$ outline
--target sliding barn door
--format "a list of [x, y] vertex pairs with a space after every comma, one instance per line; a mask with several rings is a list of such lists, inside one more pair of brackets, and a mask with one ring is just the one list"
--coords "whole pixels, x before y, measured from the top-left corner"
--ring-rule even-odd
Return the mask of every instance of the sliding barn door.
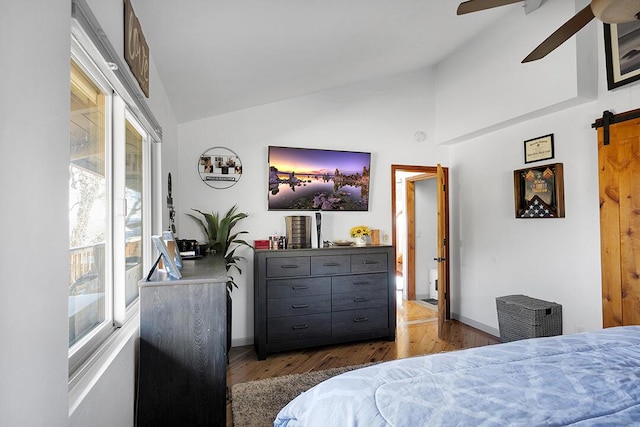
[[602, 274], [603, 327], [640, 324], [640, 117], [618, 123], [609, 126], [608, 144], [605, 144], [605, 127], [598, 127], [599, 192], [600, 204]]

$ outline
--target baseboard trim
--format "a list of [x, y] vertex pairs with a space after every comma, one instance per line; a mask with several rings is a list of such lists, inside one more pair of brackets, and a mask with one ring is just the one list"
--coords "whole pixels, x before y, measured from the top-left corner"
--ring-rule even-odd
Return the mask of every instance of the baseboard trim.
[[[465, 324], [470, 326], [495, 337], [500, 339], [500, 331], [484, 324], [460, 315], [457, 313], [451, 313], [451, 318]], [[246, 337], [242, 338], [233, 338], [231, 341], [231, 347], [242, 347], [246, 345], [253, 345], [253, 337]]]
[[254, 341], [254, 337], [245, 337], [243, 338], [233, 338], [231, 342], [231, 347], [238, 347], [242, 346], [253, 345]]
[[[495, 328], [490, 327], [486, 325], [468, 318], [461, 316], [456, 313], [451, 314], [452, 319], [456, 320], [467, 325], [486, 333], [491, 335], [499, 339], [499, 330]], [[243, 338], [233, 338], [231, 345], [233, 347], [238, 347], [250, 345], [253, 345], [254, 341], [254, 337], [245, 337]]]
[[456, 320], [467, 325], [484, 332], [493, 336], [499, 339], [500, 335], [498, 329], [489, 326], [471, 319], [467, 318], [456, 313], [451, 313], [451, 317]]

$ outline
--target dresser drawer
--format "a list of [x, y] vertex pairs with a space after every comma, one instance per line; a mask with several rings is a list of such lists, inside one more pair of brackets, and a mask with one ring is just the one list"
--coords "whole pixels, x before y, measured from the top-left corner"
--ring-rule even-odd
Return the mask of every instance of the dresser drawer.
[[310, 338], [327, 337], [331, 336], [331, 313], [325, 313], [323, 314], [315, 314], [300, 316], [286, 317], [271, 319], [267, 320], [267, 340], [270, 344], [274, 343], [297, 340], [302, 340]]
[[339, 255], [333, 255], [329, 256], [316, 256], [311, 259], [311, 275], [318, 275], [346, 273], [350, 273], [350, 260], [349, 256]]
[[388, 269], [387, 253], [372, 253], [370, 254], [352, 254], [350, 258], [351, 264], [351, 272], [357, 273], [362, 272], [387, 271]]
[[385, 273], [377, 273], [373, 274], [367, 274], [351, 275], [332, 277], [332, 293], [341, 293], [373, 290], [388, 289], [388, 275]]
[[269, 353], [328, 344], [335, 344], [366, 339], [395, 339], [395, 293], [393, 260], [394, 256], [394, 246], [383, 245], [379, 246], [312, 248], [273, 250], [254, 250], [254, 345], [259, 360], [264, 360]]
[[379, 307], [366, 309], [336, 312], [332, 313], [331, 329], [333, 335], [349, 335], [360, 332], [388, 328], [388, 311], [386, 307]]
[[267, 280], [267, 299], [320, 295], [331, 294], [331, 277], [319, 277], [317, 278], [284, 279], [280, 280]]
[[267, 318], [304, 315], [322, 313], [329, 313], [331, 310], [331, 294], [326, 294], [328, 295], [271, 299], [267, 301]]
[[270, 258], [266, 260], [266, 272], [267, 277], [278, 277], [301, 276], [308, 276], [310, 273], [310, 257], [287, 257], [283, 258]]
[[380, 290], [376, 290], [355, 292], [345, 293], [333, 294], [331, 303], [333, 312], [338, 311], [377, 307], [386, 307], [388, 303], [388, 294], [386, 290], [382, 289]]

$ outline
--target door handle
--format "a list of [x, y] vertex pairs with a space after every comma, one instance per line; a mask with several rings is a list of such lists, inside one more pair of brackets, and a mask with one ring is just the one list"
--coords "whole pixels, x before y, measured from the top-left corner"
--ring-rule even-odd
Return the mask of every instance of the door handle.
[[435, 257], [437, 258], [432, 259], [438, 262], [442, 262], [447, 260], [443, 257]]

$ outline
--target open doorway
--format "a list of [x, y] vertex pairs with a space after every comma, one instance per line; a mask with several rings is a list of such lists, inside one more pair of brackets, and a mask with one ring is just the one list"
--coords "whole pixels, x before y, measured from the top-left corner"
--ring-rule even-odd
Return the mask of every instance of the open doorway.
[[[395, 247], [395, 258], [397, 282], [402, 289], [402, 300], [430, 299], [437, 303], [439, 318], [439, 324], [449, 318], [448, 280], [449, 276], [448, 259], [448, 199], [446, 185], [448, 174], [446, 169], [430, 166], [392, 165], [392, 241]], [[435, 290], [435, 276], [440, 289]]]

